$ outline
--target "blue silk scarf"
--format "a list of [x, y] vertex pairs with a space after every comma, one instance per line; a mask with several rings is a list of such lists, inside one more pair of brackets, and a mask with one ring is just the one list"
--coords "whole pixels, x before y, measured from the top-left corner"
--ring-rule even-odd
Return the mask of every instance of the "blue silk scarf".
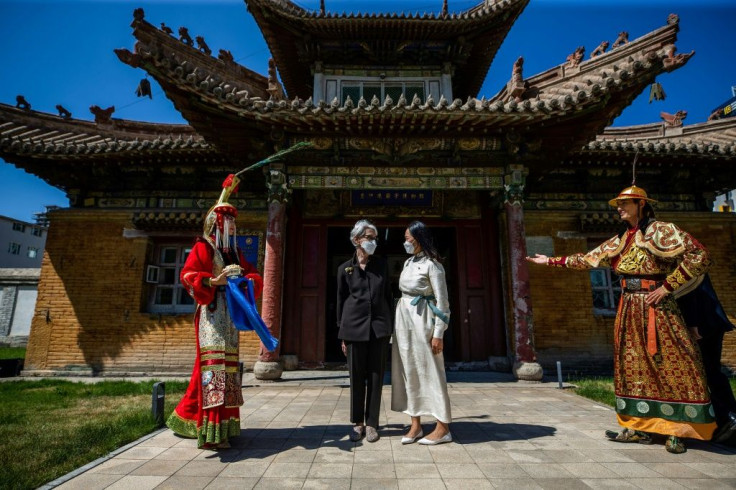
[[228, 278], [226, 292], [227, 304], [231, 319], [236, 329], [241, 330], [254, 330], [267, 350], [270, 352], [275, 350], [278, 345], [279, 340], [273, 337], [257, 310], [252, 281], [243, 277]]

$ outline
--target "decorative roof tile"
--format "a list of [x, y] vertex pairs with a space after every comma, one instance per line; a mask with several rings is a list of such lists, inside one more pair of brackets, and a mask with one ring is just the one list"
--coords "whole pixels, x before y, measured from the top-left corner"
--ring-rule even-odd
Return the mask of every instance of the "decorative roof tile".
[[36, 111], [23, 110], [4, 104], [0, 104], [0, 155], [14, 154], [53, 156], [109, 154], [136, 152], [183, 151], [212, 152], [212, 148], [189, 126], [182, 125], [147, 123], [117, 119], [112, 119], [110, 124], [101, 125], [87, 121], [62, 117]]

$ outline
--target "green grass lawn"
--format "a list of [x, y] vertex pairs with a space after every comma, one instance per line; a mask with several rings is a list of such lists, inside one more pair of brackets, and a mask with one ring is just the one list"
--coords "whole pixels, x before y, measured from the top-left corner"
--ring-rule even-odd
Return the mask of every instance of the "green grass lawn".
[[[0, 383], [0, 465], [0, 488], [36, 488], [65, 474], [151, 432], [157, 428], [151, 413], [152, 381], [145, 382], [107, 381], [89, 384], [57, 380], [45, 380], [31, 381], [21, 380]], [[187, 382], [166, 382], [165, 416], [169, 415], [185, 391]]]
[[25, 348], [5, 347], [0, 347], [0, 359], [12, 359], [25, 358], [26, 350]]
[[[612, 407], [615, 405], [615, 399], [613, 381], [613, 377], [595, 377], [593, 378], [585, 378], [571, 379], [569, 382], [577, 386], [574, 391], [579, 395], [602, 403]], [[731, 389], [736, 393], [736, 378], [730, 378]]]

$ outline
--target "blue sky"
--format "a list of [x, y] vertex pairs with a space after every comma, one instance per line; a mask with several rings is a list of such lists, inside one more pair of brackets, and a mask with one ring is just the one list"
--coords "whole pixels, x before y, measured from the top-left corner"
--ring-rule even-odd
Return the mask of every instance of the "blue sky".
[[[136, 98], [134, 90], [145, 73], [121, 63], [112, 51], [117, 47], [134, 48], [131, 26], [133, 8], [143, 7], [148, 21], [157, 26], [162, 22], [171, 27], [187, 26], [192, 37], [202, 34], [215, 54], [219, 48], [229, 49], [240, 64], [265, 75], [270, 52], [242, 0], [101, 0], [93, 1], [35, 0], [12, 1], [0, 0], [0, 26], [5, 46], [0, 57], [0, 102], [14, 105], [16, 95], [23, 94], [35, 110], [55, 113], [55, 104], [63, 104], [76, 118], [92, 120], [89, 105], [116, 106], [114, 117], [155, 122], [186, 123], [153, 81], [154, 100]], [[648, 104], [648, 90], [614, 121], [614, 126], [659, 122], [659, 111], [674, 112], [683, 109], [689, 112], [685, 125], [705, 121], [710, 111], [731, 96], [731, 86], [736, 86], [736, 64], [734, 60], [736, 5], [735, 0], [626, 0], [610, 1], [586, 0], [532, 0], [507, 37], [479, 94], [488, 97], [497, 93], [510, 76], [512, 64], [519, 55], [525, 58], [524, 75], [528, 77], [564, 62], [566, 56], [581, 44], [589, 54], [603, 39], [613, 42], [618, 32], [627, 30], [632, 40], [664, 25], [670, 12], [680, 15], [679, 52], [697, 51], [695, 56], [681, 69], [658, 78], [668, 96], [665, 101]], [[0, 215], [28, 221], [47, 204], [68, 206], [64, 193], [0, 159]], [[325, 0], [328, 12], [439, 12], [443, 0], [399, 0], [393, 1]], [[477, 4], [480, 0], [449, 0], [449, 11], [463, 11]], [[307, 9], [319, 9], [319, 0], [302, 0], [295, 3]]]

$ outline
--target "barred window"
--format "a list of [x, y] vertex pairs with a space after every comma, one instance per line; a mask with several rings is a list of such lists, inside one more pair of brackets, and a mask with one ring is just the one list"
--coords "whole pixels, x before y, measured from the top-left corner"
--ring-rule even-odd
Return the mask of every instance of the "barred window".
[[43, 228], [37, 227], [33, 227], [31, 230], [31, 234], [34, 236], [36, 236], [41, 237], [43, 234]]
[[615, 274], [608, 268], [596, 268], [590, 270], [594, 314], [604, 316], [615, 316], [617, 311], [618, 302], [621, 295], [621, 277]]
[[33, 259], [37, 257], [38, 253], [38, 249], [35, 247], [28, 247], [27, 256], [28, 258], [32, 258]]
[[25, 225], [21, 223], [15, 222], [13, 224], [13, 230], [16, 231], [23, 233], [25, 232]]
[[149, 312], [156, 313], [176, 314], [191, 313], [196, 309], [194, 301], [180, 282], [180, 273], [191, 250], [191, 245], [173, 244], [169, 243], [158, 245], [155, 249], [154, 259], [146, 274], [146, 282], [152, 285], [149, 299], [148, 308]]
[[21, 243], [9, 242], [8, 253], [15, 255], [20, 255], [21, 249]]
[[369, 104], [375, 95], [382, 104], [387, 94], [396, 103], [402, 93], [410, 104], [416, 94], [422, 102], [425, 102], [425, 87], [424, 82], [418, 82], [343, 82], [341, 86], [341, 103], [344, 103], [348, 95], [355, 104], [362, 96]]

